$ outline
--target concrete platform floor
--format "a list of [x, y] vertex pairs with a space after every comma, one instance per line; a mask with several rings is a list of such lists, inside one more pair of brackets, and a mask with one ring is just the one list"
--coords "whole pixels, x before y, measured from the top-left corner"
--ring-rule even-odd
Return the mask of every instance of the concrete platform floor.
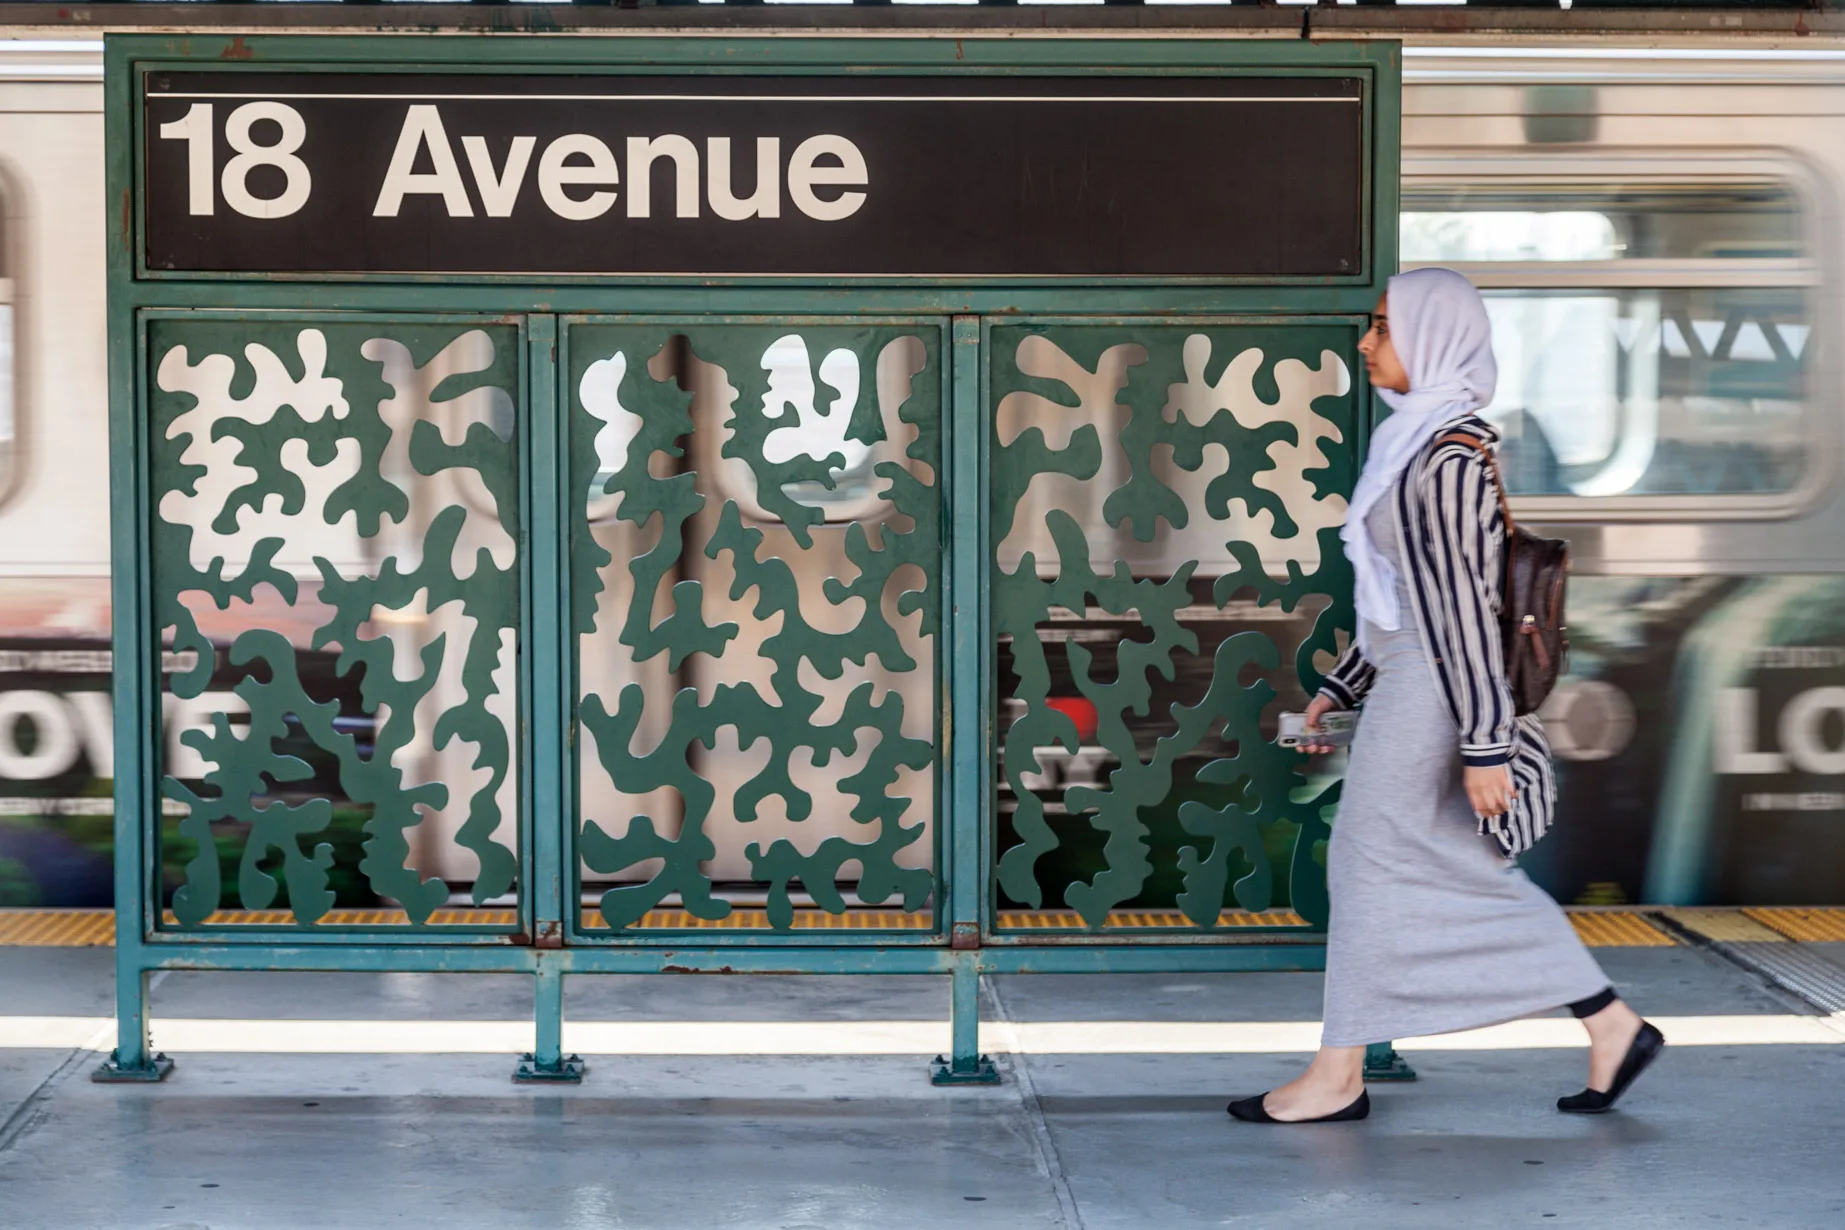
[[[1311, 1022], [1319, 1012], [1319, 975], [1024, 977], [989, 980], [987, 1010], [1029, 1028], [1085, 1021], [1119, 1053], [1001, 1053], [1002, 1086], [941, 1090], [926, 1083], [923, 1054], [752, 1055], [747, 1025], [730, 1028], [733, 1054], [592, 1056], [588, 1082], [577, 1088], [513, 1087], [509, 1053], [316, 1054], [312, 1025], [291, 1054], [179, 1052], [179, 1070], [162, 1086], [95, 1086], [86, 1077], [99, 1056], [77, 1045], [27, 1046], [47, 1027], [88, 1029], [111, 1009], [107, 950], [0, 949], [0, 1226], [10, 1230], [322, 1230], [376, 1226], [820, 1230], [967, 1227], [1145, 1230], [1187, 1227], [1838, 1227], [1845, 1224], [1845, 1022], [1826, 1022], [1709, 953], [1679, 947], [1597, 951], [1606, 968], [1645, 1013], [1682, 1022], [1676, 1044], [1616, 1114], [1588, 1119], [1557, 1115], [1552, 1100], [1581, 1086], [1585, 1053], [1502, 1033], [1449, 1040], [1409, 1053], [1421, 1081], [1373, 1088], [1375, 1111], [1366, 1123], [1269, 1129], [1227, 1120], [1225, 1099], [1271, 1087], [1299, 1069], [1305, 1024], [1278, 1031], [1277, 1051], [1133, 1054], [1134, 1021], [1263, 1038], [1254, 1022]], [[155, 988], [156, 1031], [192, 1020], [508, 1022], [530, 1012], [529, 981], [488, 976], [171, 974]], [[858, 1022], [928, 1022], [946, 1016], [947, 981], [916, 978], [608, 978], [572, 980], [566, 1005], [573, 1021], [810, 1022], [817, 1036], [842, 1036]]]

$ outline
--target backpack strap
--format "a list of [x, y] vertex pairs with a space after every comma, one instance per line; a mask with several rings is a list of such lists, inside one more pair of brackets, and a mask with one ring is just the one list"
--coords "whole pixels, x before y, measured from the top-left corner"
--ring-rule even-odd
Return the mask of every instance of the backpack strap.
[[1516, 553], [1515, 521], [1509, 505], [1509, 498], [1493, 453], [1488, 446], [1473, 435], [1463, 432], [1453, 432], [1438, 439], [1436, 444], [1457, 443], [1466, 445], [1481, 455], [1493, 479], [1504, 523], [1504, 607], [1502, 618], [1508, 616], [1513, 606], [1513, 582], [1515, 571], [1513, 560]]
[[1488, 446], [1473, 435], [1463, 432], [1454, 432], [1437, 439], [1436, 444], [1459, 443], [1470, 447], [1482, 456], [1494, 482], [1508, 537], [1515, 528], [1516, 523], [1509, 505], [1509, 499], [1494, 454]]

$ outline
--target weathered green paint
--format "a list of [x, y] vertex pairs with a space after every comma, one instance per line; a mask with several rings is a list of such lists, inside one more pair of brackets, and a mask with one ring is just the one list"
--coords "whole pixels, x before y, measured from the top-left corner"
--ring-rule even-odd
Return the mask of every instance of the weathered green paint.
[[[531, 564], [526, 577], [525, 606], [532, 614], [523, 641], [530, 648], [522, 660], [521, 686], [532, 700], [522, 742], [528, 771], [521, 778], [528, 817], [569, 815], [574, 800], [565, 737], [571, 710], [567, 689], [554, 682], [564, 679], [569, 661], [563, 624], [568, 604], [568, 567], [563, 529], [569, 515], [564, 470], [564, 434], [560, 429], [556, 373], [562, 342], [555, 318], [540, 315], [526, 318], [526, 412], [519, 437], [526, 452], [522, 458], [530, 535], [524, 551]], [[520, 929], [525, 936], [560, 935], [573, 912], [565, 909], [566, 894], [575, 890], [575, 878], [566, 870], [566, 839], [556, 822], [523, 826], [522, 854], [527, 872]], [[541, 990], [537, 1010], [541, 1030], [549, 1027], [546, 1017], [549, 993]], [[540, 1047], [542, 1061], [554, 1059]], [[561, 982], [557, 994], [561, 1011]]]
[[[1026, 707], [1005, 731], [999, 751], [1016, 809], [1017, 842], [998, 856], [998, 885], [1008, 897], [1039, 908], [1045, 902], [1040, 861], [1074, 836], [1079, 817], [1103, 836], [1102, 869], [1061, 893], [1092, 930], [1143, 891], [1150, 874], [1147, 815], [1165, 809], [1195, 843], [1176, 850], [1184, 887], [1176, 901], [1196, 926], [1215, 928], [1221, 909], [1269, 909], [1275, 875], [1259, 827], [1285, 821], [1295, 828], [1287, 883], [1310, 921], [1323, 922], [1323, 875], [1312, 851], [1326, 833], [1322, 813], [1336, 798], [1336, 784], [1303, 797], [1305, 758], [1265, 739], [1257, 723], [1277, 692], [1268, 681], [1239, 682], [1252, 667], [1274, 673], [1282, 659], [1270, 635], [1247, 629], [1221, 640], [1195, 704], [1173, 703], [1151, 746], [1146, 729], [1155, 673], [1169, 681], [1201, 652], [1196, 630], [1180, 619], [1202, 599], [1196, 561], [1179, 563], [1169, 577], [1142, 575], [1121, 558], [1097, 562], [1097, 525], [1076, 520], [1087, 508], [1111, 529], [1144, 543], [1203, 522], [1223, 526], [1208, 543], [1232, 558], [1205, 591], [1219, 611], [1240, 593], [1287, 613], [1314, 594], [1327, 600], [1288, 663], [1306, 694], [1318, 686], [1314, 655], [1336, 656], [1338, 633], [1351, 631], [1350, 574], [1333, 529], [1355, 476], [1357, 395], [1349, 364], [1361, 323], [1201, 322], [1010, 323], [992, 328], [991, 552], [994, 634], [1011, 640], [1014, 699]], [[1047, 821], [1042, 788], [1031, 786], [1043, 748], [1078, 752], [1078, 730], [1069, 717], [1048, 705], [1052, 668], [1042, 632], [1057, 610], [1116, 616], [1146, 633], [1120, 642], [1110, 682], [1099, 677], [1092, 651], [1074, 639], [1063, 641], [1069, 675], [1099, 715], [1097, 739], [1119, 762], [1104, 787], [1074, 786], [1062, 795], [1063, 830]], [[1055, 560], [1026, 553], [1010, 566], [998, 554], [1016, 529], [1042, 515], [1056, 547]], [[1275, 577], [1252, 542], [1232, 537], [1233, 501], [1252, 528], [1262, 520], [1286, 579]], [[1064, 476], [1062, 506], [1023, 510], [1026, 495], [1046, 476]], [[1295, 473], [1283, 474], [1272, 453], [1278, 445], [1295, 450]], [[1232, 854], [1250, 869], [1231, 886], [1227, 877]], [[1310, 575], [1298, 563], [1304, 554], [1318, 559]], [[1310, 513], [1320, 526], [1305, 528], [1295, 518]], [[1055, 419], [1062, 447], [1047, 440]], [[1203, 796], [1176, 802], [1180, 789]], [[1198, 766], [1196, 756], [1225, 752]]]
[[513, 1077], [517, 1084], [576, 1084], [582, 1081], [586, 1068], [584, 1061], [576, 1054], [566, 1057], [562, 1054], [561, 1039], [563, 984], [563, 970], [556, 962], [539, 962], [535, 969], [535, 1047], [533, 1052], [523, 1055]]
[[[658, 324], [571, 323], [568, 375], [571, 450], [568, 490], [589, 494], [573, 503], [571, 534], [573, 632], [580, 640], [618, 632], [596, 625], [610, 551], [597, 541], [586, 510], [593, 501], [618, 500], [614, 519], [658, 530], [658, 543], [626, 563], [627, 579], [615, 584], [619, 640], [637, 665], [663, 655], [674, 680], [693, 657], [714, 690], [708, 703], [690, 686], [678, 691], [648, 754], [631, 753], [637, 730], [656, 716], [640, 683], [628, 681], [614, 706], [586, 673], [579, 719], [594, 741], [598, 762], [578, 765], [629, 797], [670, 787], [684, 804], [678, 836], [668, 837], [649, 815], [583, 816], [577, 847], [590, 870], [613, 875], [658, 858], [662, 869], [644, 882], [610, 888], [600, 896], [601, 926], [618, 930], [634, 924], [674, 893], [694, 917], [716, 921], [730, 915], [699, 865], [719, 854], [704, 826], [718, 792], [691, 765], [694, 742], [712, 750], [728, 728], [742, 750], [766, 743], [766, 765], [735, 792], [736, 818], [749, 823], [772, 797], [792, 822], [810, 818], [814, 799], [790, 775], [798, 754], [823, 767], [872, 743], [866, 763], [838, 784], [866, 840], [827, 837], [805, 856], [786, 837], [746, 848], [754, 879], [767, 885], [770, 926], [784, 931], [793, 924], [792, 885], [799, 882], [822, 908], [839, 915], [848, 906], [835, 887], [843, 863], [857, 861], [862, 901], [920, 911], [935, 893], [929, 871], [899, 865], [895, 856], [923, 838], [923, 825], [902, 823], [907, 800], [890, 795], [900, 768], [934, 771], [936, 740], [905, 732], [904, 695], [890, 690], [878, 701], [870, 678], [853, 685], [836, 720], [819, 722], [825, 683], [874, 664], [888, 678], [933, 677], [933, 663], [915, 660], [888, 615], [913, 616], [929, 651], [939, 639], [943, 329], [939, 323], [811, 324], [785, 319], [764, 323]], [[819, 506], [845, 454], [766, 456], [770, 436], [792, 423], [752, 410], [772, 403], [771, 348], [797, 340], [801, 366], [777, 368], [782, 377], [826, 389], [821, 357], [856, 356], [858, 374], [854, 412], [840, 432], [839, 446], [887, 444], [886, 458], [870, 466], [877, 514], [829, 525]], [[670, 582], [695, 554], [727, 566], [730, 604], [754, 601], [736, 612], [775, 630], [751, 650], [735, 621], [709, 622], [700, 580]], [[596, 439], [632, 421], [620, 468], [600, 478]], [[842, 631], [821, 631], [803, 611], [862, 603], [857, 621]], [[735, 394], [729, 407], [715, 392], [701, 401], [679, 386], [683, 378]], [[650, 374], [649, 365], [675, 354], [697, 370]], [[893, 359], [906, 392], [886, 396], [881, 375]], [[817, 574], [834, 552], [849, 582]], [[597, 399], [618, 419], [604, 421], [587, 404], [593, 382]], [[822, 394], [815, 406], [821, 415], [847, 412]], [[749, 673], [768, 666], [769, 701]], [[907, 445], [887, 438], [893, 431], [913, 433]], [[803, 681], [803, 670], [819, 678], [822, 692]], [[740, 500], [757, 510], [746, 524]]]
[[[409, 784], [393, 760], [415, 741], [473, 743], [489, 776], [473, 794], [456, 842], [480, 859], [474, 899], [483, 903], [515, 888], [517, 857], [492, 837], [502, 818], [495, 796], [512, 763], [506, 727], [488, 711], [503, 632], [515, 638], [521, 629], [517, 452], [512, 436], [520, 357], [517, 330], [503, 326], [365, 324], [297, 317], [283, 320], [229, 322], [158, 318], [149, 323], [154, 629], [176, 652], [197, 654], [196, 669], [175, 674], [170, 687], [182, 701], [201, 696], [211, 679], [217, 652], [196, 621], [203, 597], [219, 609], [255, 601], [265, 584], [292, 607], [301, 598], [296, 576], [274, 563], [278, 551], [305, 549], [279, 533], [248, 541], [249, 561], [239, 569], [223, 555], [241, 522], [275, 504], [293, 531], [312, 531], [301, 468], [333, 468], [344, 448], [356, 471], [327, 495], [317, 520], [330, 527], [351, 516], [362, 538], [377, 540], [388, 524], [411, 525], [414, 479], [385, 473], [393, 461], [424, 478], [461, 468], [477, 476], [493, 507], [482, 511], [451, 502], [429, 521], [413, 568], [387, 556], [372, 575], [351, 572], [317, 554], [318, 602], [332, 613], [313, 633], [310, 648], [339, 645], [336, 673], [362, 680], [364, 713], [385, 713], [368, 756], [336, 726], [340, 705], [311, 697], [299, 679], [297, 649], [279, 631], [245, 630], [228, 648], [230, 665], [253, 668], [233, 689], [248, 707], [248, 727], [239, 733], [224, 712], [210, 714], [211, 728], [181, 737], [209, 765], [203, 797], [168, 775], [163, 794], [190, 809], [173, 835], [195, 851], [171, 904], [180, 927], [198, 927], [217, 908], [270, 909], [282, 889], [298, 923], [310, 926], [332, 907], [333, 846], [312, 840], [333, 818], [330, 799], [258, 806], [252, 800], [313, 774], [307, 762], [280, 750], [294, 720], [318, 750], [336, 759], [343, 795], [370, 814], [361, 871], [377, 895], [401, 902], [414, 925], [447, 900], [447, 885], [411, 870], [408, 831], [423, 821], [418, 809], [451, 802], [442, 783]], [[431, 730], [419, 730], [415, 711], [436, 686], [447, 656], [463, 653], [444, 633], [419, 648], [417, 668], [405, 669], [399, 631], [366, 629], [384, 616], [453, 604], [475, 625], [459, 670], [462, 696], [442, 709]], [[463, 525], [475, 513], [497, 522], [509, 549], [504, 565], [479, 548], [465, 577], [454, 566]], [[237, 892], [228, 902], [217, 874], [227, 824], [244, 828]], [[470, 396], [504, 421], [472, 421], [452, 444], [434, 420]], [[442, 363], [459, 368], [432, 386], [425, 369]], [[237, 483], [216, 502], [200, 483]], [[279, 879], [262, 866], [274, 852], [282, 859]]]
[[[1314, 969], [1325, 953], [1311, 932], [1225, 933], [1218, 907], [1258, 908], [1285, 883], [1295, 909], [1316, 923], [1326, 916], [1316, 853], [1337, 788], [1304, 798], [1295, 762], [1261, 740], [1254, 724], [1273, 684], [1241, 680], [1244, 669], [1310, 681], [1314, 657], [1351, 618], [1337, 552], [1323, 548], [1319, 568], [1275, 574], [1239, 548], [1204, 598], [1286, 610], [1331, 597], [1290, 662], [1263, 632], [1226, 638], [1196, 704], [1173, 710], [1172, 746], [1140, 758], [1119, 726], [1155, 671], [1189, 651], [1179, 584], [1095, 567], [1054, 514], [1060, 570], [1043, 578], [995, 563], [1008, 520], [1034, 471], [1080, 474], [1105, 445], [1137, 459], [1098, 505], [1134, 541], [1241, 502], [1285, 526], [1295, 515], [1259, 481], [1277, 426], [1164, 416], [1187, 338], [1209, 338], [1216, 370], [1235, 351], [1264, 348], [1264, 372], [1323, 345], [1346, 357], [1396, 255], [1399, 53], [1394, 43], [1170, 39], [219, 37], [148, 35], [107, 39], [109, 349], [117, 783], [118, 1049], [99, 1079], [158, 1079], [170, 1064], [146, 1043], [147, 973], [158, 968], [504, 971], [534, 974], [537, 1041], [521, 1079], [574, 1079], [582, 1066], [560, 1050], [563, 977], [618, 972], [884, 972], [949, 976], [955, 1029], [945, 1080], [990, 1079], [977, 1045], [977, 978], [984, 973]], [[1368, 82], [1368, 268], [1353, 277], [1270, 282], [1200, 279], [630, 279], [196, 277], [138, 268], [139, 74], [160, 68], [330, 71], [410, 65], [433, 71], [1017, 75], [1361, 74]], [[435, 516], [416, 565], [317, 569], [332, 610], [316, 626], [366, 678], [365, 705], [388, 704], [379, 757], [362, 757], [299, 677], [293, 645], [277, 633], [245, 633], [230, 652], [261, 671], [238, 687], [253, 716], [245, 739], [218, 725], [191, 742], [217, 766], [199, 798], [162, 778], [159, 632], [201, 644], [198, 612], [263, 593], [299, 604], [296, 575], [266, 543], [235, 568], [194, 555], [202, 524], [175, 525], [160, 510], [195, 490], [184, 394], [160, 384], [160, 365], [179, 344], [228, 372], [227, 398], [247, 397], [260, 344], [292, 379], [305, 378], [307, 332], [322, 337], [344, 417], [292, 404], [262, 424], [222, 417], [220, 443], [250, 470], [202, 523], [224, 533], [258, 511], [301, 503], [300, 467], [357, 450], [336, 511], [375, 539], [403, 509], [385, 462], [386, 348], [413, 368], [472, 332], [489, 339], [494, 357], [434, 400], [490, 387], [511, 406], [507, 434], [479, 422], [455, 439], [426, 422], [392, 455], [414, 475], [471, 474], [516, 550], [462, 574], [448, 548], [477, 510]], [[696, 828], [613, 831], [583, 813], [579, 729], [598, 732], [597, 772], [699, 792], [686, 763], [619, 750], [640, 708], [576, 677], [586, 619], [596, 616], [598, 555], [584, 518], [601, 424], [580, 403], [582, 374], [618, 350], [631, 357], [622, 395], [644, 423], [627, 465], [600, 483], [629, 527], [648, 520], [663, 536], [623, 571], [659, 601], [633, 605], [618, 632], [629, 652], [668, 664], [712, 658], [735, 638], [693, 582], [669, 583], [674, 558], [729, 561], [755, 613], [781, 618], [773, 703], [737, 685], [719, 701], [676, 698], [665, 715], [675, 749], [709, 739], [726, 722], [770, 743], [780, 763], [757, 790], [796, 812], [802, 794], [785, 761], [796, 746], [844, 755], [859, 732], [876, 733], [879, 759], [857, 791], [867, 838], [806, 855], [771, 842], [751, 858], [776, 903], [770, 931], [645, 934], [623, 925], [671, 893], [715, 916]], [[825, 468], [803, 457], [769, 461], [760, 418], [729, 437], [723, 460], [746, 467], [781, 526], [765, 529], [701, 494], [696, 470], [647, 469], [696, 440], [685, 394], [642, 368], [674, 336], [759, 402], [763, 347], [784, 332], [865, 358], [906, 337], [925, 350], [900, 416], [930, 483], [891, 477], [907, 529], [823, 529], [785, 484], [815, 480]], [[1088, 797], [1106, 856], [1100, 874], [1068, 887], [1087, 929], [1050, 935], [999, 932], [996, 893], [1041, 891], [1045, 833], [995, 849], [996, 640], [1070, 598], [1139, 616], [1152, 641], [1128, 648], [1140, 677], [1085, 675], [1081, 691], [1104, 707], [1124, 772]], [[498, 686], [477, 632], [442, 730], [480, 745], [493, 782], [514, 780], [515, 836], [496, 838], [496, 790], [476, 786], [458, 842], [482, 861], [477, 900], [511, 891], [520, 903], [515, 929], [422, 924], [443, 894], [407, 858], [417, 802], [436, 805], [436, 787], [400, 788], [389, 758], [447, 647], [405, 663], [359, 629], [369, 613], [425, 592], [429, 608], [445, 598], [516, 642], [516, 733], [499, 739], [483, 698]], [[300, 773], [273, 737], [290, 714], [373, 808], [361, 873], [418, 921], [397, 928], [327, 926], [326, 799], [257, 810], [253, 783]], [[1123, 389], [1123, 428], [1052, 447], [995, 435], [995, 408], [1007, 393], [1048, 387], [1016, 369], [1016, 342], [1035, 330], [1089, 364], [1117, 344], [1146, 350]], [[1156, 873], [1134, 802], [1167, 796], [1178, 754], [1220, 744], [1196, 777], [1214, 795], [1184, 801], [1183, 910], [1199, 926], [1147, 935], [1102, 925]], [[932, 662], [907, 651], [872, 605], [853, 634], [823, 633], [799, 618], [798, 589], [778, 555], [842, 533], [853, 579], [828, 583], [829, 602], [875, 591], [904, 567], [904, 617], [923, 627]], [[847, 857], [864, 861], [867, 887], [905, 909], [932, 908], [934, 928], [860, 933], [786, 931], [790, 887], [824, 885]], [[823, 678], [870, 658], [929, 676], [933, 740], [902, 734], [900, 711], [866, 693], [830, 734], [812, 722], [814, 693], [788, 674], [800, 663]], [[900, 867], [896, 853], [914, 845], [890, 785], [897, 764], [934, 773], [934, 874]], [[161, 926], [160, 843], [243, 843], [234, 887], [198, 856]], [[579, 918], [582, 857], [599, 870], [662, 856], [667, 870]], [[1336, 407], [1342, 439], [1315, 492], [1347, 490], [1370, 410], [1362, 384]], [[282, 929], [204, 926], [210, 909], [287, 900], [298, 922]], [[1191, 504], [1145, 463], [1156, 453], [1187, 475], [1221, 454], [1226, 467]], [[1033, 676], [1020, 748], [1066, 740]], [[1296, 828], [1286, 868], [1264, 862], [1251, 829], [1277, 822]], [[162, 796], [191, 804], [183, 835], [162, 830]], [[858, 415], [846, 438], [874, 441], [884, 420]], [[208, 680], [194, 674], [174, 689], [196, 697]]]
[[999, 1073], [991, 1059], [979, 1053], [978, 1038], [980, 971], [977, 959], [970, 953], [959, 953], [951, 972], [951, 1018], [953, 1035], [949, 1057], [937, 1056], [931, 1065], [931, 1082], [937, 1085], [987, 1085], [999, 1083]]
[[986, 535], [985, 466], [987, 451], [980, 423], [985, 402], [985, 373], [982, 323], [978, 317], [962, 316], [953, 319], [951, 339], [951, 401], [943, 422], [948, 514], [946, 547], [948, 571], [942, 622], [951, 648], [947, 672], [945, 739], [951, 757], [945, 791], [944, 827], [948, 838], [940, 843], [947, 886], [950, 942], [975, 944], [989, 930], [987, 900], [989, 837], [992, 690], [991, 651], [982, 548]]

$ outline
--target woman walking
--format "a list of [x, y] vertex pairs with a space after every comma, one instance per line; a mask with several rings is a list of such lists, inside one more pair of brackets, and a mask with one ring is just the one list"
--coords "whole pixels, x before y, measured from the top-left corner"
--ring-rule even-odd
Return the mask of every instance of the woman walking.
[[1307, 710], [1309, 733], [1329, 710], [1363, 707], [1328, 855], [1330, 913], [1322, 1046], [1304, 1074], [1279, 1089], [1229, 1105], [1236, 1119], [1265, 1123], [1357, 1120], [1370, 1112], [1361, 1074], [1366, 1044], [1476, 1028], [1567, 1006], [1586, 1025], [1591, 1045], [1588, 1088], [1558, 1101], [1559, 1110], [1585, 1114], [1607, 1111], [1664, 1046], [1660, 1033], [1620, 1000], [1556, 903], [1505, 858], [1545, 831], [1555, 799], [1548, 749], [1536, 716], [1517, 717], [1505, 676], [1498, 615], [1505, 521], [1482, 449], [1499, 437], [1476, 412], [1490, 401], [1496, 377], [1487, 313], [1476, 289], [1453, 270], [1424, 269], [1393, 277], [1360, 346], [1370, 378], [1394, 412], [1375, 435], [1341, 535], [1355, 572], [1358, 635]]

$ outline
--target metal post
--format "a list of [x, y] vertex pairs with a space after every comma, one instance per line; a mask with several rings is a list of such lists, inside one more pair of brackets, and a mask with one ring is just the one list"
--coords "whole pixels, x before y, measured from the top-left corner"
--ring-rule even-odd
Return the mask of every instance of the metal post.
[[1394, 1049], [1393, 1043], [1389, 1041], [1367, 1045], [1363, 1074], [1364, 1082], [1404, 1082], [1417, 1080], [1417, 1073]]
[[[172, 1068], [172, 1061], [151, 1051], [147, 1027], [148, 976], [143, 944], [159, 913], [159, 791], [152, 786], [160, 762], [155, 739], [162, 728], [157, 628], [152, 613], [150, 505], [146, 492], [151, 459], [146, 415], [141, 412], [145, 362], [134, 323], [134, 311], [124, 291], [132, 279], [133, 255], [128, 235], [112, 236], [109, 248], [109, 375], [113, 743], [114, 753], [114, 895], [116, 951], [117, 1046], [91, 1077], [101, 1083], [161, 1081]], [[129, 184], [132, 171], [128, 150], [134, 148], [128, 84], [132, 74], [123, 70], [111, 48], [105, 121], [112, 183]]]
[[944, 623], [951, 655], [947, 670], [948, 798], [943, 812], [946, 895], [950, 942], [954, 958], [951, 1000], [951, 1059], [936, 1058], [930, 1068], [934, 1084], [998, 1083], [998, 1072], [978, 1048], [979, 953], [983, 934], [985, 789], [986, 701], [983, 686], [985, 651], [982, 532], [983, 486], [980, 475], [981, 409], [981, 334], [979, 317], [961, 315], [953, 320], [942, 434], [948, 464], [948, 523]]
[[534, 716], [527, 726], [524, 748], [530, 833], [533, 942], [541, 950], [562, 945], [567, 897], [563, 854], [567, 791], [573, 765], [563, 742], [572, 717], [565, 680], [570, 667], [562, 625], [567, 607], [563, 592], [566, 552], [560, 512], [563, 437], [557, 396], [559, 330], [556, 316], [538, 314], [527, 316], [525, 469], [529, 519], [530, 585], [526, 601], [528, 703]]
[[563, 440], [557, 399], [559, 330], [556, 316], [537, 314], [526, 317], [526, 461], [531, 561], [526, 625], [529, 630], [527, 692], [536, 719], [529, 723], [524, 777], [528, 783], [535, 988], [535, 1051], [522, 1057], [512, 1079], [518, 1083], [580, 1083], [586, 1067], [580, 1057], [562, 1055], [563, 971], [561, 960], [570, 894], [564, 856], [570, 757], [562, 744], [571, 718], [565, 682], [568, 670], [562, 627], [565, 536], [560, 529], [561, 472]]
[[152, 1053], [147, 1024], [148, 971], [140, 967], [141, 955], [136, 945], [125, 952], [118, 948], [116, 997], [117, 1017], [117, 1043], [109, 1058], [91, 1072], [91, 1079], [98, 1083], [148, 1083], [162, 1081], [173, 1068], [173, 1061], [164, 1054]]
[[563, 1010], [563, 971], [559, 963], [546, 959], [547, 954], [542, 952], [537, 955], [535, 986], [535, 1047], [533, 1052], [523, 1056], [513, 1078], [516, 1083], [581, 1083], [586, 1065], [578, 1055], [562, 1056], [561, 1029]]
[[990, 1058], [980, 1053], [978, 1037], [979, 1015], [979, 967], [977, 953], [957, 954], [952, 973], [951, 1008], [951, 1054], [949, 1058], [937, 1056], [931, 1066], [931, 1081], [935, 1085], [999, 1084], [999, 1073]]

